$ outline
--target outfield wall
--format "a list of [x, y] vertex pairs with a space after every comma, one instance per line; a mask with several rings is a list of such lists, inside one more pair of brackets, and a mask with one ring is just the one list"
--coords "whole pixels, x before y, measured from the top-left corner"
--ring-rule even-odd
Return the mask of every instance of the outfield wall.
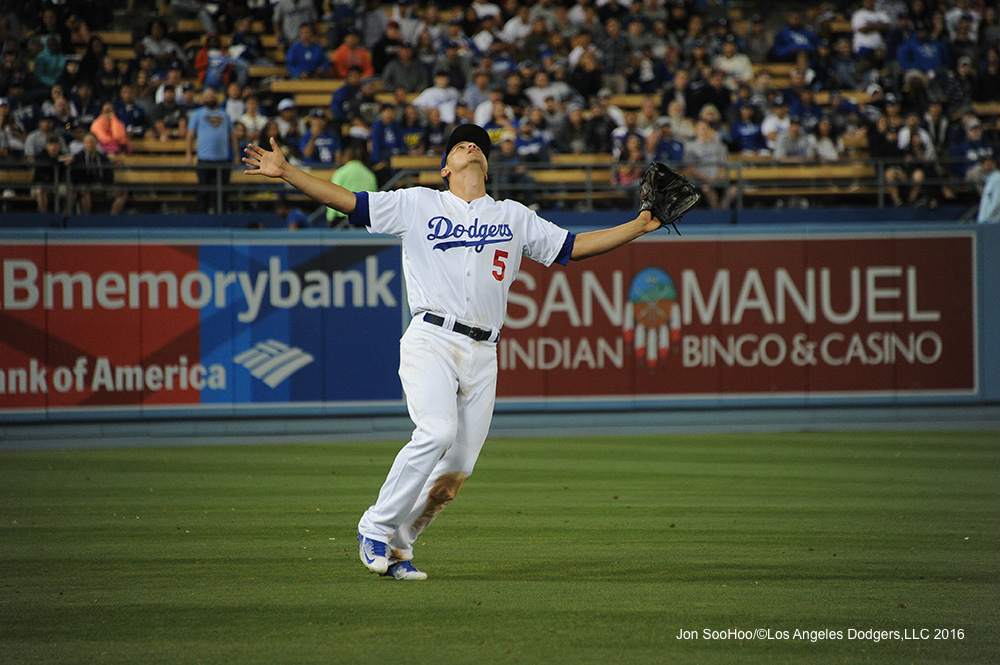
[[[608, 255], [550, 270], [526, 260], [511, 290], [509, 313], [499, 346], [499, 412], [703, 408], [988, 404], [1000, 401], [1000, 228], [958, 224], [855, 224], [846, 228], [827, 225], [691, 226], [682, 237], [658, 233]], [[408, 318], [398, 242], [362, 232], [25, 230], [0, 232], [0, 418], [7, 422], [277, 416], [357, 416], [405, 413], [398, 377], [398, 338]]]

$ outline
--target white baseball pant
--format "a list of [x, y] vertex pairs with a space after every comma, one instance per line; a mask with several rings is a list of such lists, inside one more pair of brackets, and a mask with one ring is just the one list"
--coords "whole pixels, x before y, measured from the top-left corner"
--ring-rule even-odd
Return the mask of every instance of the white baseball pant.
[[376, 501], [361, 518], [358, 529], [362, 535], [389, 544], [391, 560], [410, 560], [413, 555], [413, 544], [419, 535], [454, 497], [471, 474], [487, 436], [494, 409], [497, 374], [497, 352], [495, 342], [475, 341], [463, 335], [426, 322], [420, 317], [414, 317], [401, 339], [399, 372], [410, 416], [415, 426], [411, 439], [397, 454]]

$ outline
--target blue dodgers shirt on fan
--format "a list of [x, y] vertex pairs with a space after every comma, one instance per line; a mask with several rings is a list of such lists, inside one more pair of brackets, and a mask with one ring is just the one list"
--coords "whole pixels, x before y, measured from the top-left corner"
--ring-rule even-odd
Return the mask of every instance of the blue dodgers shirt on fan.
[[503, 326], [509, 289], [518, 271], [523, 256], [548, 266], [554, 263], [568, 264], [575, 235], [542, 218], [521, 203], [509, 200], [498, 201], [487, 195], [468, 202], [447, 191], [415, 187], [393, 191], [356, 193], [356, 206], [348, 221], [353, 225], [367, 227], [370, 232], [394, 235], [401, 238], [403, 266], [411, 315], [416, 316], [423, 312], [454, 315], [460, 322], [498, 330]]

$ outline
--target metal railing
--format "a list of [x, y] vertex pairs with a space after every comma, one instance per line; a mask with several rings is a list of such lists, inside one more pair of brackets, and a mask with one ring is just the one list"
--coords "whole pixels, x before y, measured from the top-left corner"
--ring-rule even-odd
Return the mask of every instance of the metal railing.
[[[913, 165], [903, 161], [846, 160], [833, 163], [803, 163], [789, 164], [753, 159], [710, 165], [722, 168], [718, 179], [703, 184], [714, 188], [727, 197], [727, 206], [738, 210], [753, 205], [772, 205], [781, 200], [801, 198], [818, 207], [836, 205], [848, 201], [883, 208], [893, 205], [891, 189], [919, 186], [929, 191], [971, 196], [976, 190], [949, 170], [950, 161], [942, 158], [918, 183], [913, 176]], [[283, 197], [307, 208], [314, 206], [305, 196], [281, 181], [243, 175], [241, 166], [211, 165], [125, 165], [114, 168], [114, 182], [104, 188], [123, 189], [128, 193], [127, 212], [213, 212], [241, 212], [273, 209], [275, 202]], [[512, 198], [541, 207], [568, 207], [584, 210], [606, 207], [632, 208], [637, 201], [638, 181], [625, 186], [616, 179], [616, 168], [605, 160], [598, 163], [535, 163], [510, 166], [501, 162], [491, 163], [488, 191], [494, 198]], [[40, 188], [51, 195], [53, 213], [76, 214], [68, 208], [75, 194], [92, 186], [81, 182], [75, 169], [57, 168], [54, 183], [33, 183], [35, 165], [29, 162], [0, 162], [0, 210], [35, 211], [34, 190]], [[401, 169], [394, 173], [383, 189], [420, 185], [441, 188], [445, 186], [436, 169]], [[199, 184], [198, 170], [213, 173], [210, 184]], [[318, 207], [312, 215], [317, 218], [326, 208]], [[904, 205], [911, 202], [903, 192]]]

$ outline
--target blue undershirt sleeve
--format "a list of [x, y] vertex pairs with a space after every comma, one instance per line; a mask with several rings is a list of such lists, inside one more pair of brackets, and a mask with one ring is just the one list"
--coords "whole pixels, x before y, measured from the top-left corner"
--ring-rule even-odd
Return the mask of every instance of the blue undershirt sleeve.
[[354, 210], [347, 216], [349, 224], [353, 226], [370, 226], [371, 221], [370, 216], [368, 191], [364, 191], [355, 193], [356, 201]]
[[568, 265], [568, 263], [571, 257], [575, 241], [576, 233], [568, 232], [562, 248], [554, 261], [564, 266]]

